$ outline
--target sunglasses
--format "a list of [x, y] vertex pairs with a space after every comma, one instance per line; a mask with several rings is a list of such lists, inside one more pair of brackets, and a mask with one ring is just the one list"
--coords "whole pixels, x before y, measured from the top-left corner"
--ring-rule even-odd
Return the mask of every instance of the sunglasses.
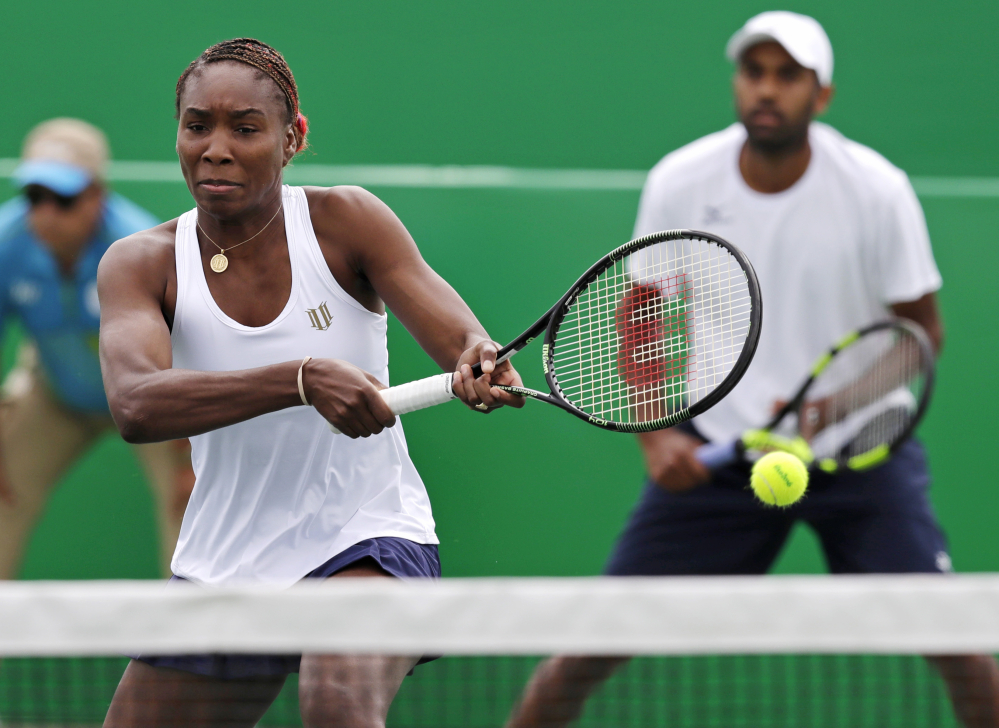
[[38, 185], [29, 185], [25, 188], [24, 193], [31, 207], [34, 207], [47, 202], [51, 202], [64, 211], [69, 210], [75, 206], [81, 195], [69, 196], [61, 195], [45, 187]]

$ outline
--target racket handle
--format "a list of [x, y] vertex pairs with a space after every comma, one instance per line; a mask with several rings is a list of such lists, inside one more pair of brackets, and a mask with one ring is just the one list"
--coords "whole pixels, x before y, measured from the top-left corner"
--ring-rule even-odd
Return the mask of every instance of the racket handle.
[[695, 453], [695, 457], [707, 468], [712, 471], [738, 461], [737, 441], [731, 441], [720, 443], [708, 443], [698, 447]]
[[[455, 398], [452, 389], [453, 373], [445, 373], [381, 390], [379, 393], [386, 402], [394, 415], [401, 415], [447, 402]], [[341, 434], [332, 423], [328, 423], [330, 430], [335, 434]]]
[[[497, 365], [509, 359], [520, 350], [511, 346], [509, 349], [505, 347], [498, 352], [498, 356], [495, 362]], [[477, 363], [471, 366], [473, 378], [477, 379], [482, 376], [482, 372], [481, 363]], [[526, 345], [526, 342], [520, 345], [521, 348]]]

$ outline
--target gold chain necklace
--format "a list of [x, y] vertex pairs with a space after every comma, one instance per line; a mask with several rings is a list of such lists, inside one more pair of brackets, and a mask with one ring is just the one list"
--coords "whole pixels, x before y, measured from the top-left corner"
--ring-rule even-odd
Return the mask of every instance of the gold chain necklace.
[[231, 250], [251, 241], [265, 231], [271, 223], [283, 209], [283, 205], [280, 205], [272, 217], [258, 233], [239, 243], [228, 248], [224, 248], [211, 239], [200, 225], [200, 220], [196, 219], [196, 223], [197, 227], [209, 242], [219, 248], [220, 252], [212, 257], [210, 264], [211, 269], [218, 274], [224, 273], [228, 266], [228, 260], [224, 253], [228, 250]]

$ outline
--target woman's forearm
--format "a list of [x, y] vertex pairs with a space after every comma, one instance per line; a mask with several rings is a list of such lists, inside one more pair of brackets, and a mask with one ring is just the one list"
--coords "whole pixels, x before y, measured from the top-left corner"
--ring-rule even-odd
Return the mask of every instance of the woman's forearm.
[[169, 369], [150, 373], [136, 374], [121, 378], [114, 390], [108, 392], [112, 415], [123, 438], [131, 443], [144, 443], [185, 438], [237, 423], [271, 412], [302, 404], [297, 385], [298, 360], [253, 369], [222, 372], [208, 372], [179, 369]]

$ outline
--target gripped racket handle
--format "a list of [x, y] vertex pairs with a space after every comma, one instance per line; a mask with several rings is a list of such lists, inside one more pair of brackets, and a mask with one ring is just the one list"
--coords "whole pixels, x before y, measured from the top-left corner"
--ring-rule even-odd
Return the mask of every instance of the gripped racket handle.
[[[456, 398], [452, 391], [453, 373], [444, 373], [382, 390], [379, 392], [393, 413], [397, 416], [444, 403]], [[496, 363], [498, 364], [510, 358], [518, 350], [510, 346], [500, 351]], [[471, 367], [475, 378], [482, 376], [481, 364], [477, 363]], [[332, 423], [328, 423], [332, 434], [342, 434]]]
[[[453, 373], [445, 373], [381, 390], [379, 393], [396, 416], [444, 403], [456, 398], [452, 391], [452, 383]], [[328, 423], [331, 431], [335, 434], [341, 434], [332, 423]]]
[[698, 447], [695, 452], [695, 456], [704, 466], [713, 471], [719, 468], [736, 462], [739, 458], [737, 446], [738, 441], [732, 441], [720, 443], [708, 443]]

